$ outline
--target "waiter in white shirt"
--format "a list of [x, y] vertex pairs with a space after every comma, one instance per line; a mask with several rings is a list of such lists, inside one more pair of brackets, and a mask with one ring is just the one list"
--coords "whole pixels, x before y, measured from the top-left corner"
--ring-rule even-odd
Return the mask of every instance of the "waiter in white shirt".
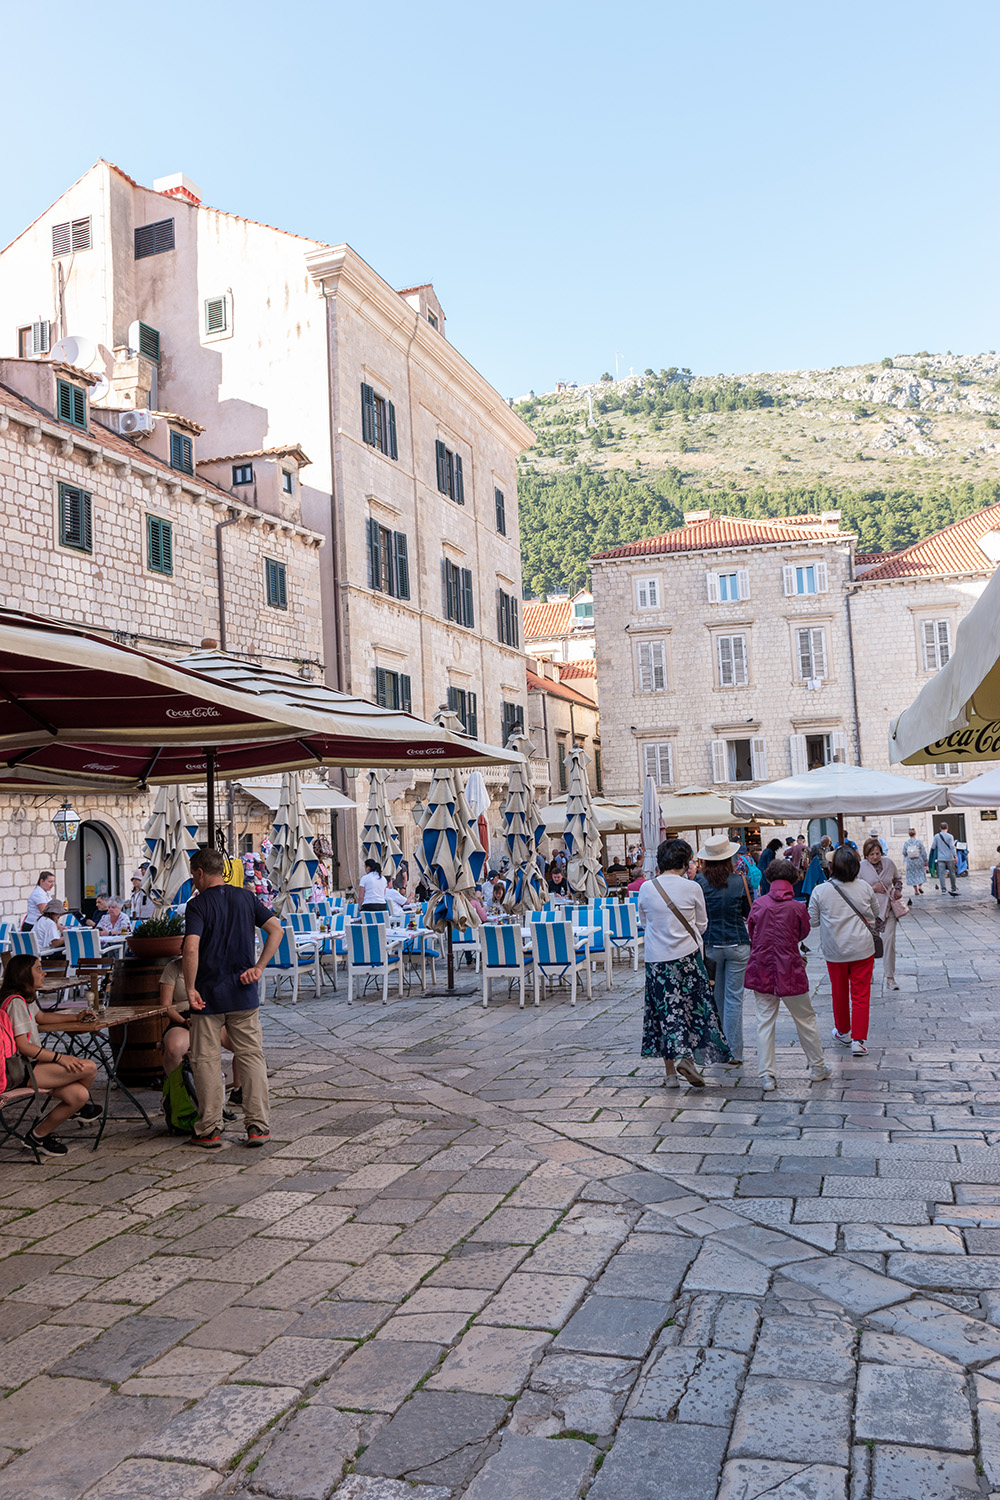
[[361, 911], [387, 911], [386, 893], [388, 884], [377, 861], [368, 858], [365, 862], [365, 872], [360, 881], [362, 899]]
[[52, 898], [51, 894], [55, 886], [55, 874], [50, 871], [42, 871], [39, 876], [37, 884], [28, 897], [26, 914], [22, 927], [22, 931], [30, 931], [39, 920], [46, 906]]

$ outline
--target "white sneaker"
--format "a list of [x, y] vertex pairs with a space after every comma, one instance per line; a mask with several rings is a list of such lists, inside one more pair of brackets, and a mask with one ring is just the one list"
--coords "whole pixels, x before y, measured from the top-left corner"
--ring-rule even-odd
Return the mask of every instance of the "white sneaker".
[[812, 1081], [819, 1082], [829, 1079], [832, 1075], [832, 1068], [824, 1062], [818, 1065], [812, 1070], [811, 1075]]
[[848, 1032], [842, 1033], [834, 1028], [832, 1032], [832, 1039], [836, 1042], [847, 1047], [851, 1045], [851, 1034]]
[[663, 1087], [668, 1088], [679, 1088], [681, 1081], [679, 1076], [675, 1072], [664, 1076], [662, 1083]]
[[865, 1041], [861, 1040], [854, 1040], [851, 1047], [852, 1055], [856, 1057], [862, 1057], [868, 1055], [868, 1049]]
[[775, 1091], [777, 1087], [777, 1082], [775, 1076], [766, 1072], [761, 1077], [761, 1087], [763, 1092]]

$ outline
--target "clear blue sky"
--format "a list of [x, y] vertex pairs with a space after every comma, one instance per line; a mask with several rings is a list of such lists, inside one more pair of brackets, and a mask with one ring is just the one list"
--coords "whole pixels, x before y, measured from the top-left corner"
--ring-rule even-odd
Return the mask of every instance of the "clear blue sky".
[[507, 4], [370, 2], [178, 0], [167, 8], [86, 9], [57, 0], [40, 10], [5, 8], [8, 127], [0, 233], [4, 244], [101, 155], [144, 183], [180, 169], [197, 182], [207, 203], [331, 242], [348, 241], [395, 286], [433, 280], [448, 317], [448, 336], [506, 397], [615, 369], [687, 365], [701, 373], [847, 364], [914, 350], [968, 352], [998, 347], [998, 4], [973, 0], [958, 8], [924, 0], [718, 0], [712, 5], [670, 0], [512, 0]]

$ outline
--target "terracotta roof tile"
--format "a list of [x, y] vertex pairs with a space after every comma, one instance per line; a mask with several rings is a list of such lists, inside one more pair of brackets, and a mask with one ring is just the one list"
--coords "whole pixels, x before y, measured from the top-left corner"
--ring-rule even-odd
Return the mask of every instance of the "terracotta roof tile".
[[596, 678], [596, 660], [584, 660], [567, 663], [557, 663], [559, 672], [560, 680], [564, 681], [568, 679], [579, 678]]
[[199, 459], [196, 465], [235, 462], [244, 459], [272, 457], [294, 457], [302, 467], [311, 463], [304, 451], [298, 444], [252, 450], [211, 458]]
[[887, 579], [988, 571], [994, 566], [978, 545], [978, 540], [991, 531], [1000, 530], [1000, 502], [953, 523], [910, 547], [890, 555], [881, 565], [865, 571], [860, 577], [864, 583]]
[[524, 601], [522, 608], [523, 636], [526, 641], [569, 633], [572, 618], [571, 601], [567, 598], [548, 602]]
[[567, 685], [541, 677], [529, 669], [526, 674], [527, 678], [527, 686], [529, 691], [538, 691], [567, 700], [578, 705], [592, 709], [597, 708], [594, 700]]
[[717, 550], [787, 542], [849, 539], [853, 534], [841, 531], [838, 525], [823, 525], [818, 514], [770, 519], [749, 519], [720, 516], [686, 525], [656, 537], [643, 539], [595, 554], [594, 560], [632, 557], [700, 550]]

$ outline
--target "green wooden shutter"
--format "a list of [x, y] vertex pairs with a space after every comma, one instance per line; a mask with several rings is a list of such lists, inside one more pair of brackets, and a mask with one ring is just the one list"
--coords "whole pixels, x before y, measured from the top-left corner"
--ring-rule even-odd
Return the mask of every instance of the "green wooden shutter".
[[170, 437], [170, 468], [189, 474], [193, 473], [193, 447], [191, 439], [184, 434], [171, 430]]
[[446, 559], [444, 563], [445, 598], [445, 614], [447, 619], [458, 622], [461, 618], [459, 613], [461, 601], [459, 568]]
[[375, 590], [381, 590], [381, 577], [379, 539], [379, 525], [372, 517], [366, 520], [367, 532], [368, 562], [369, 574], [369, 586]]
[[510, 596], [510, 603], [511, 628], [510, 645], [515, 648], [519, 648], [520, 624], [519, 617], [519, 603], [516, 596]]
[[398, 457], [395, 409], [393, 403], [387, 401], [388, 425], [388, 456], [395, 461]]
[[160, 333], [151, 327], [139, 322], [139, 353], [144, 357], [154, 362], [160, 362]]
[[386, 671], [382, 668], [376, 667], [375, 672], [375, 693], [376, 703], [383, 707], [387, 706], [386, 681]]
[[405, 533], [395, 532], [394, 539], [396, 596], [402, 599], [410, 599], [410, 594], [407, 539]]
[[497, 619], [498, 639], [502, 644], [505, 640], [504, 609], [504, 605], [505, 595], [503, 590], [497, 589]]
[[86, 428], [86, 395], [84, 390], [65, 381], [57, 381], [57, 412], [60, 419], [81, 428]]
[[469, 627], [474, 627], [474, 604], [472, 575], [471, 570], [463, 569], [461, 573], [461, 608], [460, 615], [461, 623]]
[[465, 696], [466, 700], [466, 712], [465, 721], [467, 733], [473, 737], [478, 737], [478, 725], [477, 694], [468, 691]]
[[362, 409], [362, 431], [363, 441], [369, 445], [376, 446], [376, 418], [374, 392], [370, 385], [362, 383], [361, 387]]
[[411, 703], [411, 680], [409, 676], [404, 674], [399, 674], [399, 706], [401, 710], [407, 713], [412, 712]]
[[437, 440], [435, 445], [437, 473], [437, 486], [439, 491], [445, 494], [449, 493], [448, 452], [443, 441]]
[[92, 552], [92, 496], [78, 487], [60, 484], [59, 495], [60, 544], [84, 552]]
[[147, 515], [147, 561], [149, 569], [167, 576], [173, 574], [172, 547], [172, 526], [170, 522], [157, 516]]
[[287, 585], [285, 564], [271, 559], [265, 559], [266, 590], [268, 606], [287, 609]]
[[67, 382], [59, 381], [57, 385], [58, 415], [61, 420], [72, 421], [73, 408], [72, 401], [72, 388]]
[[494, 494], [495, 498], [495, 506], [496, 528], [499, 535], [506, 535], [505, 506], [505, 500], [504, 493], [499, 488], [495, 488]]
[[452, 496], [458, 504], [465, 505], [463, 472], [462, 457], [456, 453], [453, 457], [453, 481]]

